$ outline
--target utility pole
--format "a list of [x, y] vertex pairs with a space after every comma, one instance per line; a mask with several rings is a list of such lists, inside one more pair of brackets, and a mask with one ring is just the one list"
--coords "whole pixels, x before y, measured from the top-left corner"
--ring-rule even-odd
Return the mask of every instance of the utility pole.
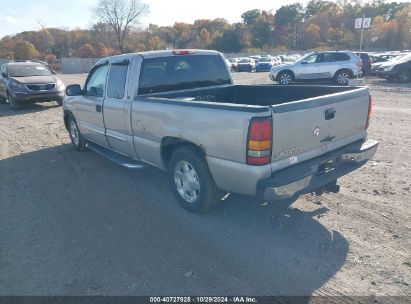
[[362, 47], [363, 39], [364, 27], [364, 23], [365, 15], [364, 13], [362, 17], [361, 30], [361, 36], [360, 43], [360, 47], [359, 51], [361, 55]]

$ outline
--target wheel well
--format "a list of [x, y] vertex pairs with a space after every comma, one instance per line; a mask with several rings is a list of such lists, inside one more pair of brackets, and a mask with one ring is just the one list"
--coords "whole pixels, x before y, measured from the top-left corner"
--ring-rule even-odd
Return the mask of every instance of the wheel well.
[[347, 71], [352, 79], [353, 75], [354, 77], [354, 74], [352, 70], [347, 68], [342, 68], [344, 69], [340, 69], [335, 72], [334, 77], [340, 72], [345, 71]]
[[73, 114], [70, 111], [66, 110], [64, 110], [64, 124], [67, 131], [68, 129], [68, 123], [69, 117]]
[[287, 72], [291, 74], [293, 80], [294, 78], [295, 80], [295, 75], [293, 71], [288, 69], [284, 69], [286, 70], [280, 70], [282, 71], [278, 72], [277, 77], [277, 81], [279, 76], [280, 75], [285, 72]]
[[161, 155], [163, 163], [164, 168], [167, 168], [172, 155], [176, 150], [184, 146], [188, 146], [192, 147], [198, 151], [200, 155], [206, 155], [205, 150], [204, 148], [197, 145], [189, 141], [185, 140], [181, 138], [173, 137], [166, 137], [162, 139], [160, 148], [161, 150]]

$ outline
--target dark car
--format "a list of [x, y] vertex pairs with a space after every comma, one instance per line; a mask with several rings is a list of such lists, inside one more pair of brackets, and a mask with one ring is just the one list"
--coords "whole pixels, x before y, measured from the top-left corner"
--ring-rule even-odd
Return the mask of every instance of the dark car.
[[411, 81], [411, 53], [407, 54], [408, 55], [401, 56], [397, 59], [390, 60], [380, 65], [378, 71], [377, 75], [383, 78], [390, 80], [396, 79], [400, 82], [403, 83]]
[[14, 62], [3, 64], [0, 69], [0, 102], [9, 104], [9, 106], [12, 110], [16, 110], [20, 108], [22, 104], [41, 102], [57, 101], [61, 105], [65, 92], [65, 87], [62, 81], [55, 76], [55, 72], [51, 70], [42, 63], [27, 61], [25, 62]]
[[362, 62], [362, 75], [370, 75], [371, 73], [371, 66], [373, 62], [371, 58], [368, 54], [368, 53], [361, 52], [360, 54], [359, 52], [354, 54], [358, 55], [357, 56], [361, 58]]

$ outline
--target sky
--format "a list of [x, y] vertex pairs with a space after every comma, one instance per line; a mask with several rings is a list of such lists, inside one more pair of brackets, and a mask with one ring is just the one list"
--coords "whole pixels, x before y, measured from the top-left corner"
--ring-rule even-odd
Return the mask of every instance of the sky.
[[[37, 30], [41, 29], [41, 25], [66, 29], [72, 29], [77, 27], [84, 28], [90, 27], [94, 22], [91, 10], [93, 6], [97, 3], [97, 0], [9, 0], [0, 0], [0, 37], [7, 35], [12, 35], [22, 31]], [[248, 10], [257, 8], [263, 10], [277, 9], [283, 5], [297, 2], [297, 0], [267, 1], [269, 0], [238, 0], [234, 1], [220, 0], [145, 0], [150, 8], [150, 14], [142, 20], [145, 25], [151, 23], [161, 25], [173, 25], [176, 21], [191, 23], [197, 19], [212, 19], [221, 17], [231, 22], [237, 22], [241, 20], [241, 14]], [[309, 0], [299, 0], [300, 3], [306, 4]]]

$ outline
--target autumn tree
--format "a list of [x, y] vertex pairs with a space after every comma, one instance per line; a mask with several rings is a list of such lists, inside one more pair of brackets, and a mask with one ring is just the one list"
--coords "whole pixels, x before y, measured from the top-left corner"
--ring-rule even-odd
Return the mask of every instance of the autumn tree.
[[38, 56], [38, 52], [35, 48], [34, 45], [26, 41], [22, 41], [24, 42], [19, 42], [15, 45], [14, 54], [14, 58], [18, 60], [29, 60], [34, 58]]
[[141, 18], [148, 13], [148, 7], [147, 5], [136, 0], [99, 0], [98, 4], [93, 10], [94, 15], [102, 22], [109, 25], [114, 32], [118, 45], [119, 51], [123, 54], [124, 48], [125, 40], [132, 26], [137, 25]]
[[95, 51], [93, 47], [89, 44], [84, 44], [78, 49], [78, 53], [79, 57], [84, 58], [91, 58], [95, 57]]

